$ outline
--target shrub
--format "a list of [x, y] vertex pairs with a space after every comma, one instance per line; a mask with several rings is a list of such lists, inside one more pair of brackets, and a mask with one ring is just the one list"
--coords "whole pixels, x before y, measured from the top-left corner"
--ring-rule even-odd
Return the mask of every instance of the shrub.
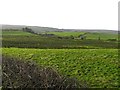
[[61, 75], [55, 70], [49, 67], [45, 67], [39, 66], [33, 62], [31, 61], [15, 60], [14, 58], [10, 58], [3, 56], [2, 69], [3, 69], [2, 82], [3, 89], [6, 88], [44, 88], [46, 89], [51, 88], [57, 90], [61, 90], [67, 88], [77, 88], [86, 87], [85, 85], [81, 85], [77, 80], [73, 78], [69, 78]]
[[117, 39], [109, 39], [106, 41], [117, 41]]

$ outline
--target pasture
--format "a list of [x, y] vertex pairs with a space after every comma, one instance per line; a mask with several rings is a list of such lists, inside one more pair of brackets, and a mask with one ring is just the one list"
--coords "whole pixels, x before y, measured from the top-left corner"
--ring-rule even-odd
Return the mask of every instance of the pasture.
[[24, 36], [33, 35], [31, 33], [20, 31], [2, 31], [2, 35], [5, 36], [10, 35], [15, 36], [13, 35], [20, 36]]
[[64, 37], [65, 36], [72, 36], [76, 38], [78, 38], [79, 35], [85, 34], [86, 35], [86, 39], [89, 39], [98, 40], [100, 36], [101, 41], [102, 40], [105, 40], [114, 39], [118, 40], [118, 35], [117, 34], [107, 33], [101, 33], [93, 32], [95, 33], [85, 32], [45, 32], [48, 34], [54, 34], [58, 36]]
[[80, 35], [86, 33], [84, 32], [45, 32], [48, 34], [54, 34], [58, 36], [64, 37], [65, 36], [71, 36], [78, 37]]

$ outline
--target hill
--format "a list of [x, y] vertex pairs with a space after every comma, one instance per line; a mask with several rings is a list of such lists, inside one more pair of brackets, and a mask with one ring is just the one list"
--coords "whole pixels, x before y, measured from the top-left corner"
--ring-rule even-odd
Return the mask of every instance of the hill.
[[30, 28], [35, 32], [39, 33], [39, 32], [52, 31], [58, 31], [58, 29], [56, 28], [52, 28], [48, 27], [50, 28], [46, 27], [33, 26], [19, 25], [2, 25], [2, 29], [4, 30], [9, 29], [14, 29], [23, 30], [21, 29], [26, 27]]
[[78, 31], [83, 32], [89, 32], [96, 33], [94, 32], [101, 33], [109, 33], [116, 34], [119, 32], [114, 30], [98, 29], [61, 29], [49, 27], [43, 27], [37, 26], [33, 26], [19, 25], [4, 25], [3, 23], [2, 28], [3, 30], [8, 29], [14, 29], [23, 30], [21, 29], [26, 27], [31, 28], [34, 32], [38, 33], [52, 31], [58, 31], [63, 32], [61, 31], [65, 31], [69, 32], [67, 31], [74, 32], [72, 31], [76, 32], [80, 32]]

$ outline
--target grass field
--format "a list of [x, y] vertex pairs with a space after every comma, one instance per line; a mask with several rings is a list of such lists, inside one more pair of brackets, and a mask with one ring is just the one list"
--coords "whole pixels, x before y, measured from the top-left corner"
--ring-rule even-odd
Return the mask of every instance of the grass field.
[[[57, 48], [68, 48], [72, 49], [79, 48], [118, 48], [118, 42], [116, 41], [111, 41], [99, 40], [93, 39], [89, 40], [89, 39], [84, 40], [76, 39], [70, 39], [72, 38], [64, 39], [65, 38], [60, 39], [56, 37], [44, 37], [39, 35], [33, 34], [27, 32], [17, 31], [3, 31], [3, 35], [1, 36], [3, 36], [2, 43], [3, 47], [19, 47], [24, 48], [22, 47], [29, 48], [54, 48], [52, 49]], [[98, 37], [97, 36], [90, 34], [91, 35], [91, 39], [92, 38]], [[74, 35], [78, 33], [75, 33], [77, 32], [73, 33]], [[108, 38], [107, 35], [106, 37]]]
[[62, 37], [67, 36], [71, 36], [71, 35], [75, 37], [79, 37], [78, 36], [85, 33], [86, 32], [45, 32], [48, 34], [54, 34], [58, 36], [64, 36]]
[[87, 35], [87, 39], [98, 39], [99, 36], [101, 40], [105, 40], [114, 39], [118, 40], [118, 35], [117, 34], [105, 33], [88, 33]]
[[71, 35], [75, 37], [77, 37], [82, 34], [84, 34], [87, 36], [86, 39], [94, 39], [98, 40], [99, 36], [101, 40], [115, 39], [118, 40], [118, 35], [117, 34], [107, 33], [87, 33], [85, 34], [85, 32], [46, 32], [49, 34], [54, 34], [58, 36], [64, 37], [65, 36], [71, 36]]
[[[114, 39], [118, 40], [118, 35], [117, 34], [105, 33], [86, 33], [87, 39], [94, 39], [98, 40], [99, 36], [102, 40]], [[77, 37], [82, 34], [85, 34], [85, 32], [45, 32], [48, 34], [54, 34], [58, 36], [65, 37], [63, 36], [68, 36], [69, 37], [70, 36]], [[17, 35], [22, 36], [34, 35], [28, 32], [18, 31], [2, 31], [2, 35], [4, 36], [5, 35], [14, 35], [12, 36], [16, 35], [19, 36]]]
[[22, 48], [24, 49], [14, 48], [3, 48], [3, 55], [6, 55], [11, 57], [18, 58], [22, 60], [33, 60], [37, 62], [37, 64], [45, 66], [48, 66], [53, 67], [53, 68], [58, 70], [61, 74], [66, 75], [71, 77], [75, 77], [79, 80], [83, 82], [84, 81], [86, 81], [89, 86], [92, 87], [102, 88], [105, 87], [109, 88], [114, 87], [118, 87], [118, 53], [117, 49], [28, 49]]
[[32, 34], [27, 32], [19, 31], [2, 31], [2, 35], [10, 35], [15, 36], [13, 35], [19, 36], [23, 36], [34, 35]]

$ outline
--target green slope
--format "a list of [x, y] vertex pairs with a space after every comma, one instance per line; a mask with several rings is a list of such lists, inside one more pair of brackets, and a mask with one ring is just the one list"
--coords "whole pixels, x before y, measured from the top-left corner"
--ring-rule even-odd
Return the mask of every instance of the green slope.
[[23, 36], [34, 35], [32, 34], [27, 32], [19, 31], [2, 31], [2, 35], [7, 35], [5, 36], [10, 35]]

